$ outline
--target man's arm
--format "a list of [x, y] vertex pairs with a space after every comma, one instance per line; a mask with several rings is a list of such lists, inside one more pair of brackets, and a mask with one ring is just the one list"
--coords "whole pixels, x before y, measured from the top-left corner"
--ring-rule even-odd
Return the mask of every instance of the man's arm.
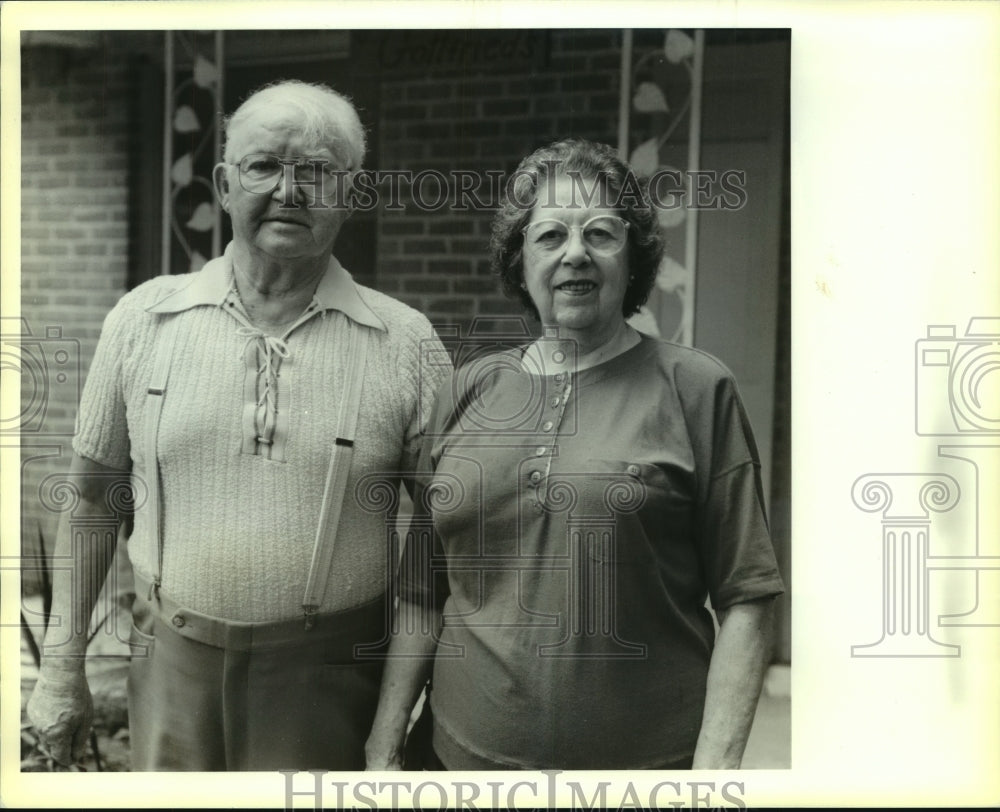
[[704, 715], [694, 756], [693, 769], [736, 769], [740, 766], [761, 691], [764, 675], [770, 661], [774, 598], [762, 599], [733, 605], [727, 609], [717, 611], [720, 629], [709, 667]]
[[[91, 697], [85, 674], [85, 660], [91, 616], [114, 555], [117, 540], [114, 535], [88, 534], [81, 543], [74, 544], [69, 513], [64, 513], [59, 524], [54, 555], [52, 609], [44, 644], [40, 675], [27, 706], [28, 715], [37, 731], [41, 745], [58, 762], [67, 766], [83, 756], [93, 715]], [[78, 490], [79, 502], [72, 512], [74, 521], [91, 518], [117, 524], [117, 518], [108, 498], [110, 489], [129, 483], [129, 472], [114, 469], [74, 454], [68, 478]]]

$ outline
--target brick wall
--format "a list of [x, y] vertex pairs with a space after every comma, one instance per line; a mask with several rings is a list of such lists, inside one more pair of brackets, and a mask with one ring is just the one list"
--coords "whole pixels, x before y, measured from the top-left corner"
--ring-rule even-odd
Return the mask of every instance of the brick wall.
[[[40, 343], [23, 343], [21, 362], [40, 374], [22, 374], [22, 535], [32, 550], [40, 529], [52, 543], [57, 517], [39, 505], [38, 486], [46, 475], [66, 470], [80, 386], [90, 363], [104, 316], [125, 290], [128, 255], [128, 187], [130, 78], [124, 54], [107, 45], [93, 49], [75, 50], [40, 47], [25, 48], [22, 60], [22, 137], [21, 316], [26, 327]], [[13, 323], [4, 320], [5, 335]]]
[[[584, 32], [552, 32], [550, 56], [545, 67], [466, 75], [418, 76], [383, 81], [379, 129], [381, 169], [421, 171], [429, 168], [444, 173], [460, 170], [482, 173], [499, 170], [510, 173], [524, 156], [558, 137], [570, 135], [616, 143], [621, 36], [617, 31]], [[410, 195], [403, 194], [404, 210], [380, 213], [378, 287], [425, 313], [435, 324], [456, 323], [466, 330], [474, 316], [521, 315], [520, 305], [504, 297], [489, 269], [487, 248], [492, 211], [449, 212], [447, 205], [434, 212], [419, 210]], [[423, 199], [433, 201], [438, 193], [433, 181], [427, 180]], [[477, 197], [489, 198], [486, 181]]]

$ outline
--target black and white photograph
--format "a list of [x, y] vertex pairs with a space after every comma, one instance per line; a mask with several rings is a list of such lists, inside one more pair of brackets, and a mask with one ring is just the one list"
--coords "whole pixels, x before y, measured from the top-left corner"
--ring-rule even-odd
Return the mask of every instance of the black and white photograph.
[[[10, 3], [3, 10], [4, 152], [3, 213], [3, 802], [15, 806], [262, 806], [274, 808], [629, 808], [990, 803], [1000, 788], [980, 765], [995, 763], [1000, 591], [1000, 528], [987, 496], [1000, 478], [998, 262], [990, 217], [1000, 216], [998, 135], [996, 6], [888, 3], [869, 14], [758, 3], [701, 13], [694, 5], [551, 3], [432, 3], [288, 4], [286, 14], [251, 3], [54, 3]], [[925, 160], [952, 160], [948, 201]], [[909, 131], [915, 98], [927, 101], [927, 132]]]

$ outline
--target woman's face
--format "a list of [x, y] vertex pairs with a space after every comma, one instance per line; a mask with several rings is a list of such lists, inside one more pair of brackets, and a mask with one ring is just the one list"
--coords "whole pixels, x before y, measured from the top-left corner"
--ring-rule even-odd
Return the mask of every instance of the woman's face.
[[[627, 228], [622, 241], [620, 232], [611, 235], [589, 229], [589, 242], [581, 227], [587, 223], [601, 227], [601, 221], [593, 222], [593, 218], [603, 216], [618, 218], [615, 210], [599, 204], [600, 194], [592, 205], [583, 205], [592, 189], [595, 181], [586, 178], [574, 179], [558, 174], [539, 189], [539, 198], [529, 219], [522, 252], [524, 281], [529, 295], [538, 311], [543, 325], [577, 333], [577, 338], [589, 346], [598, 346], [611, 338], [624, 320], [622, 306], [628, 282]], [[533, 229], [532, 225], [546, 220], [557, 221]], [[555, 226], [555, 235], [549, 234], [549, 225]], [[560, 243], [562, 233], [566, 239]]]
[[[271, 192], [261, 193], [245, 190], [237, 166], [220, 164], [216, 168], [216, 183], [219, 196], [232, 221], [234, 240], [277, 259], [295, 259], [330, 255], [339, 230], [349, 213], [345, 207], [306, 195], [314, 190], [286, 181], [285, 173]], [[321, 158], [332, 169], [340, 169], [332, 152], [325, 146], [305, 140], [292, 121], [268, 120], [264, 113], [249, 120], [231, 135], [231, 153], [235, 163], [248, 155], [265, 154], [285, 158]]]

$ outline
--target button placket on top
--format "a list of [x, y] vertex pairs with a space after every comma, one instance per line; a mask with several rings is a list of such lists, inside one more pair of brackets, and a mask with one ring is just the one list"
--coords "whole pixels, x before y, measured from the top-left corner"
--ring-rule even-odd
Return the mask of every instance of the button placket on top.
[[567, 406], [573, 387], [573, 376], [564, 372], [546, 378], [548, 386], [556, 390], [556, 394], [547, 399], [542, 422], [539, 427], [541, 432], [550, 436], [544, 438], [546, 442], [537, 446], [533, 453], [536, 458], [545, 456], [544, 472], [534, 468], [527, 474], [534, 508], [540, 513], [544, 508], [546, 489], [551, 470], [551, 462], [555, 454], [555, 449]]

